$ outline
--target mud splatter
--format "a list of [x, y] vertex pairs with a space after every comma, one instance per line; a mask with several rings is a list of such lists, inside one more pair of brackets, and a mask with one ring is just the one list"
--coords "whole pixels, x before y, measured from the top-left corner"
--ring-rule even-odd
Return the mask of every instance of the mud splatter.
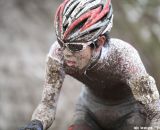
[[41, 120], [44, 128], [45, 129], [49, 128], [55, 118], [56, 108], [58, 99], [62, 85], [64, 78], [65, 74], [63, 70], [62, 64], [61, 64], [57, 61], [52, 59], [51, 57], [47, 57], [47, 60], [46, 65], [47, 63], [46, 70], [46, 77], [43, 91], [42, 98], [41, 102], [37, 108], [34, 112], [32, 116], [32, 119], [36, 119]]

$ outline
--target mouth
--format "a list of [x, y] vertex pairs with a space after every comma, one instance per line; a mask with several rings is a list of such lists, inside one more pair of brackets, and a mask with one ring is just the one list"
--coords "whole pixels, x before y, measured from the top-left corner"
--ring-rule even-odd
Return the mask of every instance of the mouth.
[[70, 66], [75, 67], [76, 63], [75, 61], [67, 60], [65, 62], [68, 66], [72, 67]]

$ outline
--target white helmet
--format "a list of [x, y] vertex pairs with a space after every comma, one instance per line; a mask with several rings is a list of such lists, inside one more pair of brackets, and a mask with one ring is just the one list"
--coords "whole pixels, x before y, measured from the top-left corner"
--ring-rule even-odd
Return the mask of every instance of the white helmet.
[[55, 17], [55, 25], [56, 33], [57, 37], [64, 41], [68, 42], [87, 41], [95, 40], [98, 36], [110, 31], [112, 27], [113, 19], [113, 11], [111, 3], [111, 0], [64, 0], [64, 1], [59, 7], [57, 10]]

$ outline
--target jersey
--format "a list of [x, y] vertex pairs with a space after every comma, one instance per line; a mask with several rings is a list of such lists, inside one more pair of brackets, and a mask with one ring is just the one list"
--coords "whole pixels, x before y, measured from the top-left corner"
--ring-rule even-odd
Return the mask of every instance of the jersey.
[[87, 91], [88, 95], [93, 95], [93, 97], [105, 103], [111, 104], [115, 104], [120, 103], [128, 99], [133, 98], [137, 101], [141, 103], [146, 111], [147, 116], [151, 121], [159, 119], [159, 93], [156, 86], [154, 78], [147, 73], [145, 68], [136, 49], [128, 43], [118, 39], [110, 39], [109, 43], [102, 48], [99, 58], [87, 68], [85, 72], [83, 73], [76, 68], [70, 67], [65, 64], [60, 57], [61, 54], [59, 45], [57, 41], [53, 44], [47, 57], [46, 72], [46, 78], [44, 86], [42, 99], [39, 105], [32, 116], [32, 119], [37, 119], [42, 121], [44, 129], [49, 128], [53, 121], [55, 117], [57, 103], [59, 95], [65, 75], [65, 74], [69, 74], [71, 76], [75, 78], [84, 84], [85, 91]]

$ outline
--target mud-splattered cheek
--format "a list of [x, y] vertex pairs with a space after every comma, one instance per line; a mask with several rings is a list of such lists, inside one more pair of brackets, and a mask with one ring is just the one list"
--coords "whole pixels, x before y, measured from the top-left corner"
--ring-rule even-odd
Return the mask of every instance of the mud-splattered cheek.
[[79, 69], [83, 69], [88, 63], [90, 58], [90, 55], [85, 53], [80, 53], [76, 55], [77, 63], [77, 65]]
[[80, 52], [74, 52], [76, 53], [70, 52], [66, 49], [63, 51], [64, 56], [64, 60], [68, 61], [66, 60], [75, 61], [76, 62], [74, 66], [75, 68], [82, 69], [87, 65], [91, 57], [91, 50], [89, 47], [84, 50]]

